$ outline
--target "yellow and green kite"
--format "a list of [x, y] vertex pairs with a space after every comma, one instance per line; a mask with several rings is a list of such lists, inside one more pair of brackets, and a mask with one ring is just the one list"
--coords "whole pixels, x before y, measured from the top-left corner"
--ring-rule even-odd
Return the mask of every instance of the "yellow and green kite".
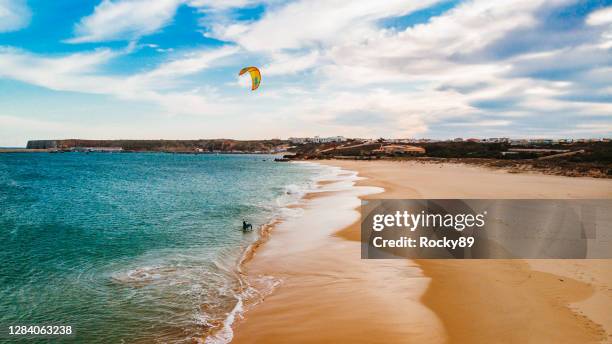
[[256, 90], [259, 86], [261, 81], [261, 74], [258, 68], [252, 66], [250, 67], [246, 67], [240, 70], [239, 75], [240, 76], [241, 76], [247, 72], [249, 72], [250, 75], [252, 80], [252, 91]]

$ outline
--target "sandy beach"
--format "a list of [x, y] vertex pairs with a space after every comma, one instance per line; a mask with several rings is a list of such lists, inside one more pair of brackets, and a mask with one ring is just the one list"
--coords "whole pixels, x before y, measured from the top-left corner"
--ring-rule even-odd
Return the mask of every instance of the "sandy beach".
[[525, 173], [517, 174], [458, 164], [421, 164], [413, 162], [371, 161], [322, 161], [321, 163], [342, 168], [337, 178], [320, 182], [320, 190], [307, 195], [301, 207], [302, 215], [276, 225], [271, 236], [245, 268], [250, 282], [259, 289], [268, 291], [259, 304], [250, 307], [243, 318], [234, 324], [234, 342], [359, 343], [489, 343], [493, 342], [512, 343], [591, 343], [612, 341], [612, 260], [360, 260], [358, 205], [361, 198], [612, 198], [612, 179], [575, 178]]

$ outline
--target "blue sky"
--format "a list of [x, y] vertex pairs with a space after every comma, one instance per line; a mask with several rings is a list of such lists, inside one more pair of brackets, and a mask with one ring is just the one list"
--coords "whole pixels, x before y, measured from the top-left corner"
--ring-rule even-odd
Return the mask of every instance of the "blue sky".
[[[171, 139], [226, 138], [250, 139], [297, 136], [342, 135], [353, 137], [612, 137], [612, 1], [530, 0], [503, 1], [405, 0], [372, 1], [190, 0], [29, 0], [0, 0], [0, 146], [22, 146], [31, 138], [162, 138]], [[242, 66], [258, 65], [264, 77], [259, 91], [250, 92], [248, 78], [237, 75]]]

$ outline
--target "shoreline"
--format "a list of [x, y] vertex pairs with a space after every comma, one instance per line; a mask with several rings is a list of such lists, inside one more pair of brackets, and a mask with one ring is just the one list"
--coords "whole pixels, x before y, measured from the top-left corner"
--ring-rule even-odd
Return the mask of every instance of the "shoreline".
[[[266, 273], [280, 278], [283, 282], [265, 301], [247, 312], [245, 318], [235, 323], [235, 342], [257, 342], [258, 338], [291, 339], [295, 341], [420, 342], [491, 342], [504, 335], [508, 342], [534, 340], [579, 341], [594, 342], [606, 339], [607, 324], [604, 304], [612, 299], [609, 289], [594, 287], [578, 279], [533, 269], [527, 261], [360, 261], [359, 256], [359, 224], [357, 219], [351, 223], [335, 227], [329, 224], [322, 245], [348, 257], [334, 257], [318, 248], [307, 250], [287, 264], [278, 264], [275, 259], [284, 259], [283, 249], [296, 238], [288, 228], [275, 228], [273, 236], [246, 268], [255, 275]], [[501, 194], [499, 185], [489, 190], [474, 190], [466, 195], [453, 177], [440, 184], [399, 181], [395, 170], [389, 178], [374, 169], [391, 163], [393, 168], [405, 168], [406, 162], [316, 161], [325, 165], [339, 167], [358, 172], [363, 179], [355, 179], [353, 189], [372, 186], [384, 188], [383, 193], [359, 195], [358, 198], [422, 198], [470, 196], [474, 198], [550, 198], [611, 197], [612, 187], [602, 179], [564, 177], [536, 174], [516, 174], [463, 165], [417, 166], [416, 170], [426, 170], [424, 175], [411, 176], [431, 181], [431, 173], [466, 174], [486, 185], [500, 178], [519, 179], [519, 188], [506, 188]], [[320, 191], [304, 195], [306, 208], [316, 206], [311, 203], [339, 196], [343, 191], [324, 191], [326, 186], [333, 185], [335, 181], [322, 181]], [[350, 287], [333, 280], [356, 271], [369, 276], [359, 276]], [[339, 284], [352, 295], [322, 292], [312, 286], [332, 286]], [[315, 297], [336, 303], [335, 309], [295, 299]], [[317, 320], [304, 308], [325, 309]], [[582, 307], [582, 303], [587, 303], [597, 294], [600, 306]], [[411, 309], [406, 309], [406, 300], [398, 301], [395, 297], [409, 293]], [[610, 275], [612, 264], [603, 262], [602, 272]], [[408, 270], [414, 275], [398, 279], [397, 272]], [[373, 294], [363, 287], [373, 285], [383, 289]], [[404, 283], [420, 283], [420, 288], [404, 288]], [[310, 227], [305, 213], [300, 225]], [[337, 276], [333, 278], [325, 273], [330, 268]], [[383, 323], [373, 319], [377, 315], [386, 319]], [[376, 284], [376, 279], [387, 281], [387, 285]], [[492, 303], [490, 298], [481, 295], [488, 295], [501, 301]], [[304, 267], [304, 260], [317, 268]], [[415, 318], [428, 319], [415, 324]], [[299, 282], [309, 282], [307, 287]]]
[[[444, 342], [440, 323], [431, 312], [419, 302], [418, 298], [426, 289], [427, 280], [415, 264], [407, 265], [402, 260], [372, 261], [363, 266], [359, 257], [360, 243], [339, 238], [337, 231], [342, 228], [356, 228], [359, 224], [359, 213], [360, 197], [380, 193], [383, 189], [367, 186], [353, 186], [358, 179], [356, 172], [338, 169], [335, 178], [319, 180], [317, 189], [304, 195], [304, 215], [277, 224], [270, 239], [246, 267], [246, 274], [255, 286], [258, 279], [274, 276], [279, 286], [260, 303], [246, 311], [244, 318], [235, 322], [233, 343], [267, 341], [286, 341], [288, 337], [297, 342], [336, 342], [340, 339], [356, 343], [425, 341], [435, 343]], [[393, 285], [385, 282], [397, 277], [398, 273], [407, 277], [406, 284]], [[358, 303], [366, 310], [362, 315], [351, 310]], [[308, 233], [299, 233], [293, 227], [308, 228]], [[406, 295], [399, 300], [393, 298], [396, 294]], [[403, 306], [390, 312], [394, 304]], [[417, 330], [425, 328], [430, 331]]]
[[[237, 317], [242, 317], [245, 310], [245, 305], [253, 306], [260, 302], [260, 299], [249, 295], [253, 288], [249, 284], [245, 270], [246, 266], [253, 258], [258, 249], [269, 240], [271, 231], [283, 219], [275, 218], [271, 218], [268, 222], [262, 225], [259, 230], [257, 239], [248, 245], [240, 255], [236, 264], [236, 268], [237, 279], [239, 283], [239, 289], [234, 292], [237, 296], [237, 302], [221, 323], [219, 327], [211, 329], [206, 335], [204, 343], [227, 343], [231, 342], [234, 335], [233, 327]], [[258, 296], [260, 296], [262, 291], [258, 291]]]
[[[237, 301], [231, 311], [227, 313], [225, 318], [218, 327], [212, 328], [205, 334], [204, 343], [227, 343], [231, 342], [234, 336], [234, 325], [237, 319], [243, 318], [245, 312], [263, 301], [263, 299], [273, 291], [276, 286], [274, 281], [271, 286], [267, 283], [252, 283], [255, 281], [250, 280], [246, 270], [249, 263], [255, 256], [258, 250], [270, 239], [271, 233], [275, 227], [291, 218], [292, 215], [282, 214], [282, 210], [296, 209], [302, 207], [305, 197], [308, 193], [313, 192], [312, 188], [313, 184], [317, 185], [317, 177], [324, 173], [325, 168], [317, 164], [306, 163], [317, 167], [320, 170], [311, 177], [302, 185], [303, 189], [297, 191], [298, 193], [303, 192], [301, 196], [293, 198], [283, 205], [278, 205], [280, 212], [271, 217], [257, 229], [251, 232], [257, 235], [256, 239], [246, 246], [237, 259], [235, 269], [239, 286], [234, 292], [237, 297]], [[288, 184], [284, 186], [286, 194], [279, 195], [276, 200], [277, 204], [283, 196], [292, 194], [288, 191], [288, 187], [293, 186]]]
[[[237, 302], [221, 324], [207, 333], [204, 339], [204, 343], [225, 343], [232, 342], [234, 335], [234, 325], [237, 320], [243, 318], [245, 313], [263, 301], [281, 283], [272, 276], [264, 281], [250, 279], [247, 271], [248, 265], [262, 247], [270, 239], [272, 231], [279, 225], [292, 219], [292, 215], [283, 214], [279, 213], [273, 216], [256, 230], [257, 238], [246, 247], [237, 260], [235, 269], [240, 287], [234, 292], [237, 296]], [[334, 168], [311, 162], [297, 162], [301, 164], [311, 165], [318, 170], [309, 180], [303, 189], [296, 191], [304, 194], [294, 199], [278, 208], [287, 210], [303, 209], [306, 201], [311, 198], [311, 195], [319, 193], [321, 185], [336, 183], [340, 181], [337, 174], [333, 172]]]

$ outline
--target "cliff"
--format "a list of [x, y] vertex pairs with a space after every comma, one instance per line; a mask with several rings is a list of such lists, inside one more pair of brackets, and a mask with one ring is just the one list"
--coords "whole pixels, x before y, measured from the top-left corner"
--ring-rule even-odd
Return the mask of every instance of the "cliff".
[[248, 140], [244, 141], [225, 139], [178, 140], [92, 140], [70, 139], [65, 139], [61, 140], [36, 140], [28, 141], [27, 148], [34, 149], [54, 149], [65, 150], [77, 147], [120, 147], [125, 151], [152, 151], [175, 152], [211, 152], [215, 151], [222, 152], [268, 152], [274, 150], [275, 147], [285, 144], [287, 142], [275, 139], [273, 140]]
[[57, 148], [57, 141], [55, 140], [31, 140], [29, 141], [28, 141], [26, 149], [52, 149]]

